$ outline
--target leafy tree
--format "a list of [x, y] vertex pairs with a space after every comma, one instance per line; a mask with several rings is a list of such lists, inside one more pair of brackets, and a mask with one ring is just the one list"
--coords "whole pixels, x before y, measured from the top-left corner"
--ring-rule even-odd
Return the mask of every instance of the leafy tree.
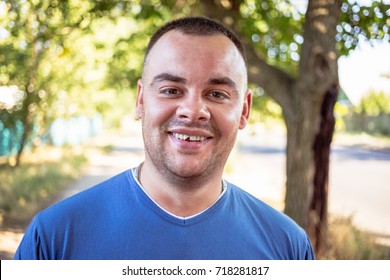
[[47, 62], [59, 57], [63, 49], [63, 39], [70, 32], [81, 25], [84, 19], [82, 15], [89, 7], [82, 2], [54, 1], [41, 1], [16, 0], [12, 1], [1, 1], [1, 29], [2, 35], [0, 46], [0, 84], [17, 86], [23, 95], [20, 106], [9, 112], [0, 111], [2, 115], [7, 114], [11, 115], [13, 120], [18, 120], [23, 126], [16, 159], [17, 166], [20, 162], [23, 151], [30, 139], [34, 129], [45, 122], [48, 117], [44, 112], [56, 98], [52, 88], [54, 78], [50, 66]]
[[368, 95], [364, 96], [360, 101], [360, 102], [354, 111], [359, 114], [371, 116], [377, 116], [381, 114], [390, 114], [390, 95], [383, 92], [377, 92], [371, 91]]
[[[278, 1], [234, 0], [148, 1], [140, 0], [118, 1], [51, 1], [15, 0], [5, 2], [6, 16], [1, 16], [2, 32], [7, 31], [10, 35], [0, 39], [0, 84], [17, 85], [24, 93], [25, 97], [17, 112], [24, 125], [24, 133], [28, 135], [37, 119], [44, 118], [45, 114], [38, 115], [42, 104], [45, 109], [58, 102], [57, 91], [65, 88], [66, 97], [77, 96], [77, 92], [87, 89], [91, 84], [85, 77], [85, 72], [78, 73], [76, 65], [68, 72], [48, 67], [45, 62], [64, 56], [64, 61], [78, 62], [79, 67], [86, 61], [80, 58], [85, 55], [74, 52], [71, 37], [78, 40], [77, 31], [97, 32], [98, 19], [104, 20], [102, 27], [109, 22], [118, 22], [123, 19], [134, 19], [134, 28], [110, 41], [96, 40], [93, 51], [105, 56], [92, 60], [104, 68], [104, 79], [93, 80], [94, 85], [86, 96], [91, 97], [94, 90], [106, 91], [106, 96], [112, 96], [106, 89], [113, 88], [117, 91], [123, 91], [132, 86], [140, 75], [143, 50], [151, 33], [167, 20], [185, 15], [206, 15], [224, 22], [239, 34], [247, 47], [249, 76], [251, 83], [263, 89], [265, 93], [280, 105], [287, 130], [286, 189], [285, 212], [308, 231], [319, 256], [323, 248], [326, 231], [329, 155], [334, 126], [333, 111], [339, 89], [337, 70], [337, 58], [355, 47], [361, 38], [389, 40], [389, 5], [375, 0], [370, 6], [364, 6], [352, 0], [340, 0]], [[69, 74], [78, 86], [61, 82]], [[106, 98], [102, 98], [101, 108], [110, 106]], [[21, 150], [24, 142], [22, 137]]]
[[[110, 66], [118, 74], [110, 76], [111, 81], [124, 80], [125, 73], [119, 71], [122, 61], [128, 61], [130, 55], [126, 50], [142, 51], [152, 30], [169, 19], [186, 15], [206, 15], [224, 22], [240, 35], [247, 49], [250, 82], [262, 88], [266, 94], [281, 106], [287, 130], [286, 174], [287, 172], [285, 212], [289, 215], [308, 231], [319, 256], [324, 246], [324, 238], [326, 234], [329, 160], [330, 147], [335, 123], [333, 112], [339, 89], [337, 59], [355, 47], [360, 39], [389, 39], [388, 17], [390, 13], [389, 6], [379, 1], [375, 1], [368, 7], [353, 1], [331, 0], [287, 1], [223, 0], [155, 1], [132, 1], [132, 14], [142, 29], [140, 34], [132, 34], [128, 39], [117, 42], [117, 51]], [[139, 77], [139, 70], [127, 65], [124, 72], [130, 77]]]
[[367, 7], [352, 1], [330, 0], [319, 1], [309, 0], [307, 7], [299, 7], [292, 1], [242, 1], [238, 0], [224, 1], [202, 1], [205, 13], [228, 24], [245, 39], [248, 54], [250, 81], [262, 87], [281, 107], [287, 129], [287, 172], [285, 212], [306, 229], [310, 235], [319, 256], [322, 252], [326, 231], [329, 158], [330, 148], [335, 123], [333, 112], [339, 89], [337, 63], [339, 55], [346, 54], [357, 45], [359, 38], [375, 39], [382, 38], [389, 40], [388, 17], [390, 13], [389, 6], [377, 0]]
[[[59, 117], [68, 117], [79, 114], [91, 114], [97, 111], [101, 112], [113, 106], [111, 97], [113, 93], [104, 86], [107, 60], [111, 58], [109, 51], [110, 43], [117, 41], [116, 33], [106, 30], [106, 38], [102, 39], [96, 38], [102, 30], [96, 30], [111, 24], [111, 29], [114, 21], [122, 11], [127, 9], [128, 3], [122, 3], [110, 1], [89, 1], [14, 0], [0, 2], [0, 85], [11, 86], [17, 86], [22, 97], [18, 105], [10, 109], [0, 108], [0, 118], [4, 127], [10, 129], [21, 128], [17, 135], [18, 149], [16, 157], [16, 165], [20, 164], [22, 155], [26, 145], [41, 138], [35, 137], [45, 133], [51, 121]], [[99, 47], [99, 40], [104, 42], [103, 47]]]
[[[388, 23], [386, 19], [389, 15], [389, 6], [379, 1], [374, 1], [371, 6], [363, 6], [353, 1], [329, 0], [319, 1], [311, 0], [307, 4], [297, 1], [284, 1], [224, 0], [214, 1], [201, 0], [190, 2], [188, 14], [196, 15], [206, 15], [224, 22], [237, 32], [245, 42], [248, 54], [249, 76], [251, 82], [263, 88], [265, 92], [281, 106], [287, 129], [287, 159], [286, 170], [287, 176], [286, 189], [285, 212], [289, 215], [308, 231], [319, 256], [323, 247], [326, 232], [328, 179], [330, 146], [335, 123], [333, 112], [339, 89], [337, 62], [338, 56], [346, 54], [356, 46], [360, 38], [375, 39], [382, 38], [389, 39]], [[175, 5], [170, 4], [173, 11], [183, 10], [179, 3]]]

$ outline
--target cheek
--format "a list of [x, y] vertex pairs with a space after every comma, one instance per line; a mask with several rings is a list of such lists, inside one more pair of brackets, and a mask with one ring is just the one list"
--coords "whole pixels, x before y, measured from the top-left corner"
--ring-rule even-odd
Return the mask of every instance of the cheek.
[[236, 112], [236, 111], [232, 109], [233, 110], [224, 110], [215, 115], [215, 121], [220, 130], [222, 134], [227, 135], [232, 134], [236, 134], [240, 124], [240, 114]]
[[168, 118], [169, 118], [172, 113], [172, 108], [166, 104], [158, 102], [153, 102], [152, 100], [148, 100], [144, 105], [144, 115], [143, 117], [150, 123], [156, 123], [154, 122], [160, 123], [164, 122]]

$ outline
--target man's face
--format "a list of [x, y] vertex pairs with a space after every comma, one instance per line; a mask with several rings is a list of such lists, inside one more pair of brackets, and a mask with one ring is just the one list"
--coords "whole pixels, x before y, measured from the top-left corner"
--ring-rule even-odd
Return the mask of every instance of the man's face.
[[251, 103], [251, 94], [246, 91], [247, 85], [246, 67], [243, 59], [233, 43], [224, 35], [200, 36], [187, 35], [177, 31], [170, 31], [160, 38], [151, 50], [146, 60], [142, 81], [139, 82], [137, 98], [137, 115], [142, 119], [143, 135], [146, 152], [145, 163], [153, 164], [156, 170], [170, 176], [176, 176], [180, 178], [192, 178], [199, 176], [222, 175], [223, 169], [229, 155], [234, 145], [238, 130], [245, 127], [248, 119]]

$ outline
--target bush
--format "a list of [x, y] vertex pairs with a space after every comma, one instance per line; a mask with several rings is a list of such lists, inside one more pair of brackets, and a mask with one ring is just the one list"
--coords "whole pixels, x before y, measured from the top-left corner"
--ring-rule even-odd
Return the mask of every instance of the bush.
[[358, 105], [355, 110], [355, 113], [360, 114], [371, 116], [377, 116], [381, 114], [390, 114], [390, 95], [383, 92], [375, 93], [377, 92], [370, 92], [367, 96], [363, 97]]

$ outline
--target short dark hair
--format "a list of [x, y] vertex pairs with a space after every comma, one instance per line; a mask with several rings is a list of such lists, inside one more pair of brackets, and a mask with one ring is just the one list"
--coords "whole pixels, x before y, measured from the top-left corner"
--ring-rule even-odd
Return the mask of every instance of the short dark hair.
[[244, 46], [238, 38], [231, 30], [221, 23], [215, 20], [205, 17], [200, 16], [196, 17], [185, 17], [174, 20], [167, 23], [163, 26], [158, 29], [152, 36], [148, 44], [145, 54], [144, 64], [150, 51], [156, 43], [163, 35], [172, 30], [177, 30], [185, 34], [190, 35], [196, 35], [209, 36], [218, 34], [222, 34], [231, 40], [237, 48], [240, 53], [246, 65], [246, 55]]

